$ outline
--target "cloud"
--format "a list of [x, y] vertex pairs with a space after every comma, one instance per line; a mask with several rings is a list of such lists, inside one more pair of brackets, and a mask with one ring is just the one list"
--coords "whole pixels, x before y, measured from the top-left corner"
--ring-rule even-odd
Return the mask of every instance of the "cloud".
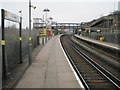
[[[37, 2], [32, 2], [32, 4], [33, 5], [37, 7], [36, 9], [32, 9], [32, 18], [42, 18], [45, 13], [44, 14], [43, 9], [48, 8], [50, 9], [50, 12], [48, 13], [48, 17], [53, 17], [53, 20], [59, 22], [84, 22], [92, 20], [96, 18], [98, 18], [102, 15], [106, 15], [109, 14], [109, 13], [114, 11], [114, 3], [112, 2], [78, 2], [80, 3], [76, 2], [41, 2], [43, 0], [34, 0], [35, 1]], [[24, 0], [24, 2], [2, 2], [2, 8], [3, 8], [17, 15], [19, 15], [19, 11], [22, 10], [23, 22], [23, 27], [27, 27], [28, 26], [28, 22], [29, 16], [28, 17], [29, 12], [28, 12], [29, 10], [28, 5], [29, 7], [28, 3], [29, 4], [28, 2], [29, 0]], [[116, 4], [116, 9], [117, 7], [117, 2]], [[43, 1], [47, 1], [49, 0], [45, 0]], [[55, 1], [59, 1], [61, 0], [57, 0]], [[15, 0], [15, 1], [19, 1], [18, 0]], [[22, 1], [23, 0], [19, 0], [20, 1]], [[38, 2], [36, 1], [40, 1], [40, 2]], [[7, 0], [3, 0], [5, 1]], [[8, 0], [10, 1], [12, 0]], [[66, 1], [68, 0], [64, 0]], [[75, 1], [77, 0], [73, 0]], [[31, 0], [32, 1], [34, 1], [32, 0]]]

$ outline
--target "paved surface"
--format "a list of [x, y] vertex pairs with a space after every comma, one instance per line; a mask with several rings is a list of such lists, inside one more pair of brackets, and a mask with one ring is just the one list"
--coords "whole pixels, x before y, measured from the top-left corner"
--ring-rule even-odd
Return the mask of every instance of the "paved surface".
[[[9, 76], [8, 75], [6, 79], [2, 81], [2, 85], [3, 83], [2, 87], [5, 88], [12, 88], [16, 86], [16, 84], [23, 75], [25, 71], [26, 71], [29, 66], [29, 59], [27, 54], [23, 59], [23, 63], [21, 64], [17, 64], [15, 68], [14, 69], [10, 71], [10, 75]], [[41, 49], [42, 49], [43, 45], [39, 45], [41, 46], [38, 46], [34, 49], [32, 53], [33, 57], [33, 61], [34, 60]], [[2, 76], [1, 74], [0, 76]], [[1, 89], [0, 88], [0, 90], [1, 90]]]
[[98, 40], [90, 39], [92, 38], [84, 37], [79, 35], [75, 35], [75, 36], [84, 40], [92, 42], [98, 44], [108, 47], [113, 48], [117, 50], [120, 50], [120, 47], [119, 49], [118, 44], [110, 43], [106, 42], [102, 42]]
[[28, 69], [19, 82], [16, 87], [17, 88], [81, 88], [78, 82], [75, 77], [71, 68], [67, 61], [65, 56], [60, 46], [59, 40], [59, 36], [56, 36], [54, 37], [50, 40], [48, 42], [42, 49], [37, 56], [35, 60], [32, 64]]

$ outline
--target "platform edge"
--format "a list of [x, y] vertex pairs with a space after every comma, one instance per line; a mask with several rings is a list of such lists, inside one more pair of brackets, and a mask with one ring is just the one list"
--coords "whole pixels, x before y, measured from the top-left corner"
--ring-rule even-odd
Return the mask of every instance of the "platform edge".
[[70, 62], [62, 46], [60, 41], [60, 37], [63, 35], [60, 35], [58, 39], [60, 46], [64, 54], [66, 59], [69, 64], [71, 69], [72, 69], [73, 74], [74, 74], [77, 81], [81, 88], [83, 88], [83, 90], [85, 90], [85, 89], [78, 76]]

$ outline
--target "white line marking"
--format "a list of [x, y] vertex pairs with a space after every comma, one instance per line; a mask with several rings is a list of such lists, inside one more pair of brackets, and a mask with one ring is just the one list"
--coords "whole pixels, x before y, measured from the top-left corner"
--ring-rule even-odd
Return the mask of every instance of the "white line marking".
[[58, 39], [59, 41], [60, 46], [68, 62], [75, 76], [75, 77], [79, 84], [82, 89], [85, 90], [85, 89], [78, 76], [70, 62], [62, 46], [60, 41], [60, 37], [63, 35], [60, 35]]

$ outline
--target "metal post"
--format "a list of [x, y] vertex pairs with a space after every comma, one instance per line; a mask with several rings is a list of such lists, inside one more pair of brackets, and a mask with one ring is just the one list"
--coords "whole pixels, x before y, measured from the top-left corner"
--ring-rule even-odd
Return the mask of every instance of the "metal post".
[[56, 24], [56, 30], [57, 28], [57, 22]]
[[32, 44], [31, 39], [32, 41], [31, 32], [31, 0], [29, 0], [29, 64], [31, 64], [32, 60]]
[[20, 46], [20, 63], [22, 63], [22, 17], [20, 17], [20, 25], [19, 34]]
[[69, 25], [69, 31], [70, 29], [70, 23]]
[[[44, 44], [44, 36], [42, 36], [42, 44]], [[43, 17], [43, 28], [41, 29], [44, 29], [44, 14]]]
[[74, 33], [74, 23], [73, 25], [73, 35]]
[[108, 18], [108, 25], [107, 34], [106, 38], [107, 36], [107, 42], [109, 42], [109, 36], [108, 38], [110, 27], [109, 21], [110, 23], [109, 16]]
[[4, 29], [5, 31], [4, 27], [5, 23], [4, 21], [5, 17], [5, 13], [4, 9], [1, 9], [1, 22], [2, 36], [2, 43], [1, 41], [2, 45], [2, 71], [3, 69], [2, 74], [3, 72], [2, 77], [4, 80], [6, 78], [6, 74], [7, 70], [6, 71], [6, 66], [5, 53], [5, 33]]
[[119, 12], [116, 12], [116, 16], [115, 16], [116, 18], [115, 23], [116, 21], [116, 26], [115, 30], [116, 28], [115, 32], [115, 36], [116, 40], [115, 40], [118, 45], [119, 43], [118, 35], [119, 25]]
[[78, 23], [77, 25], [77, 35], [78, 33]]
[[46, 13], [46, 23], [45, 21], [46, 25], [46, 32], [45, 41], [47, 44], [47, 11]]
[[66, 29], [65, 26], [65, 24], [62, 25], [64, 25], [64, 29]]
[[116, 19], [117, 23], [116, 22], [117, 26], [116, 25], [117, 30], [119, 30], [120, 22], [119, 24], [120, 20], [120, 13], [118, 11], [117, 14], [117, 21]]

